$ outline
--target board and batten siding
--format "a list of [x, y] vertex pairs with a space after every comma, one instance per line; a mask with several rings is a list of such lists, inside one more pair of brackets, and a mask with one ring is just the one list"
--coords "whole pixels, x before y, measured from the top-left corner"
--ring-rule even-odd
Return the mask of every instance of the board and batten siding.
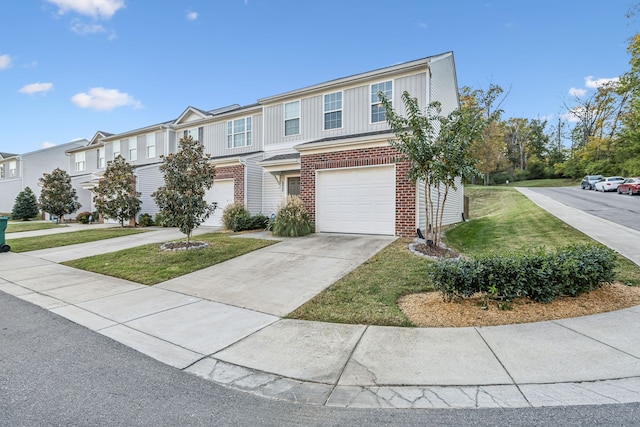
[[[269, 145], [283, 144], [292, 146], [304, 142], [329, 138], [383, 130], [388, 129], [387, 122], [371, 123], [370, 112], [370, 83], [377, 83], [393, 79], [393, 106], [399, 114], [404, 114], [404, 107], [401, 100], [401, 95], [406, 89], [413, 97], [418, 98], [420, 105], [426, 105], [427, 98], [427, 80], [425, 71], [396, 78], [391, 77], [372, 80], [368, 83], [353, 87], [344, 88], [339, 87], [328, 89], [319, 94], [304, 98], [300, 98], [300, 133], [296, 135], [284, 136], [284, 102], [265, 106], [264, 111], [265, 130], [264, 145], [266, 150]], [[324, 94], [343, 92], [342, 128], [327, 130], [323, 130], [324, 124]], [[295, 97], [285, 102], [296, 101]]]
[[[203, 128], [203, 137], [204, 151], [214, 157], [222, 157], [232, 155], [238, 155], [262, 150], [262, 115], [254, 115], [240, 116], [223, 121], [205, 125]], [[227, 121], [247, 117], [252, 117], [252, 144], [248, 146], [233, 148], [228, 148], [227, 135]], [[179, 131], [180, 138], [183, 131]]]
[[452, 56], [446, 57], [437, 59], [431, 62], [431, 67], [432, 73], [430, 90], [433, 101], [437, 101], [441, 103], [442, 115], [447, 115], [459, 107], [458, 90], [456, 79], [450, 77], [455, 75], [455, 70]]

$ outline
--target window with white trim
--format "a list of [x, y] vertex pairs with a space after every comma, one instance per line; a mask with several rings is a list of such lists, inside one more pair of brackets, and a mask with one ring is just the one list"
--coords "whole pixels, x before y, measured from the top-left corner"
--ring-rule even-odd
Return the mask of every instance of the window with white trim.
[[105, 149], [103, 148], [98, 148], [97, 153], [97, 166], [99, 169], [105, 167]]
[[155, 158], [156, 156], [156, 137], [155, 133], [151, 133], [146, 135], [146, 155], [147, 159]]
[[121, 153], [120, 148], [121, 150], [121, 145], [120, 141], [114, 141], [112, 145], [113, 149], [113, 159], [115, 160]]
[[227, 134], [228, 148], [237, 148], [252, 145], [252, 117], [247, 117], [230, 121], [227, 122]]
[[335, 129], [342, 128], [342, 92], [337, 92], [333, 93], [324, 95], [324, 130]]
[[203, 143], [202, 139], [203, 135], [203, 130], [203, 127], [193, 128], [185, 130], [182, 137], [186, 138], [190, 135], [194, 141], [199, 141], [197, 142]]
[[78, 171], [84, 171], [86, 168], [86, 153], [84, 152], [77, 152], [79, 153], [75, 153], [74, 158], [75, 156], [75, 170]]
[[5, 166], [4, 164], [0, 164], [0, 178], [5, 178]]
[[284, 135], [286, 136], [300, 134], [300, 101], [292, 101], [294, 102], [284, 103]]
[[137, 137], [134, 137], [129, 139], [129, 161], [133, 161], [137, 160]]
[[384, 107], [380, 101], [378, 93], [382, 92], [386, 99], [392, 102], [393, 97], [392, 88], [392, 81], [383, 82], [371, 85], [371, 99], [370, 97], [371, 105], [371, 123], [381, 122], [385, 121], [385, 111]]
[[9, 164], [9, 177], [13, 177], [17, 176], [17, 165], [16, 161], [10, 161]]

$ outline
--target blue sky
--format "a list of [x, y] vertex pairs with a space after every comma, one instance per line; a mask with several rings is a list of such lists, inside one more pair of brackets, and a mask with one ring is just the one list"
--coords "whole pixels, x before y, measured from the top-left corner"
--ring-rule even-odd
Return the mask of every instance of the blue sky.
[[632, 1], [558, 0], [521, 1], [517, 0], [329, 0], [317, 1], [265, 0], [156, 0], [13, 0], [0, 3], [0, 151], [19, 154], [81, 138], [89, 139], [98, 131], [120, 133], [177, 118], [189, 106], [209, 110], [233, 104], [249, 105], [261, 98], [338, 78], [453, 50], [459, 85], [486, 89], [491, 82], [511, 90], [503, 105], [506, 117], [544, 117], [555, 121], [575, 94], [588, 96], [601, 79], [615, 78], [628, 70], [627, 39], [636, 31], [638, 22], [624, 17]]

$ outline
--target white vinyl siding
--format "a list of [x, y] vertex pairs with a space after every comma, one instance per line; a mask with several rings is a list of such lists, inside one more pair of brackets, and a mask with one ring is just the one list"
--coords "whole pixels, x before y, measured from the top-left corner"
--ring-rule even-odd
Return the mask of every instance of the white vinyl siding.
[[389, 81], [373, 84], [372, 83], [370, 92], [371, 112], [371, 123], [381, 122], [385, 121], [385, 111], [379, 97], [379, 92], [381, 92], [388, 100], [393, 101], [393, 90], [392, 92], [393, 83], [390, 79]]
[[316, 176], [316, 232], [325, 232], [354, 233], [367, 234], [395, 235], [395, 165], [389, 165], [383, 166], [320, 170]]
[[337, 92], [324, 95], [324, 130], [335, 129], [342, 128], [342, 92]]
[[292, 101], [294, 102], [284, 103], [284, 132], [285, 136], [296, 135], [300, 133], [300, 101]]

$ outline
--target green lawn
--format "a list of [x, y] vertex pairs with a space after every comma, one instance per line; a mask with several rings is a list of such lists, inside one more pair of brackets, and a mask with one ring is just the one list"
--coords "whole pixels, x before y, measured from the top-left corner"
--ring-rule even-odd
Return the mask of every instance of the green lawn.
[[[426, 291], [432, 289], [425, 276], [425, 267], [430, 261], [412, 254], [407, 249], [408, 239], [400, 239], [386, 248], [375, 256], [289, 315], [290, 318], [331, 322], [407, 326], [412, 325], [396, 305], [397, 298], [405, 294]], [[461, 253], [472, 256], [494, 250], [505, 252], [526, 251], [531, 248], [545, 247], [550, 250], [573, 243], [596, 243], [588, 237], [558, 220], [511, 187], [493, 186], [465, 188], [465, 194], [470, 197], [470, 220], [452, 227], [445, 234], [445, 240], [449, 246]], [[617, 279], [630, 285], [640, 285], [640, 267], [619, 256]]]
[[103, 228], [101, 229], [93, 229], [63, 233], [35, 237], [15, 238], [10, 233], [6, 238], [6, 243], [11, 246], [11, 252], [23, 252], [57, 247], [89, 242], [140, 233], [145, 232], [146, 230], [134, 228]]
[[197, 236], [197, 241], [207, 241], [210, 246], [204, 249], [181, 251], [162, 251], [159, 244], [149, 244], [116, 252], [65, 262], [63, 264], [73, 267], [133, 281], [141, 284], [152, 285], [202, 269], [258, 249], [277, 243], [277, 241], [246, 238], [232, 238], [228, 233], [210, 233]]
[[32, 222], [12, 221], [8, 221], [7, 226], [6, 233], [12, 233], [19, 232], [40, 230], [57, 228], [64, 227], [64, 225], [60, 225], [52, 222]]

